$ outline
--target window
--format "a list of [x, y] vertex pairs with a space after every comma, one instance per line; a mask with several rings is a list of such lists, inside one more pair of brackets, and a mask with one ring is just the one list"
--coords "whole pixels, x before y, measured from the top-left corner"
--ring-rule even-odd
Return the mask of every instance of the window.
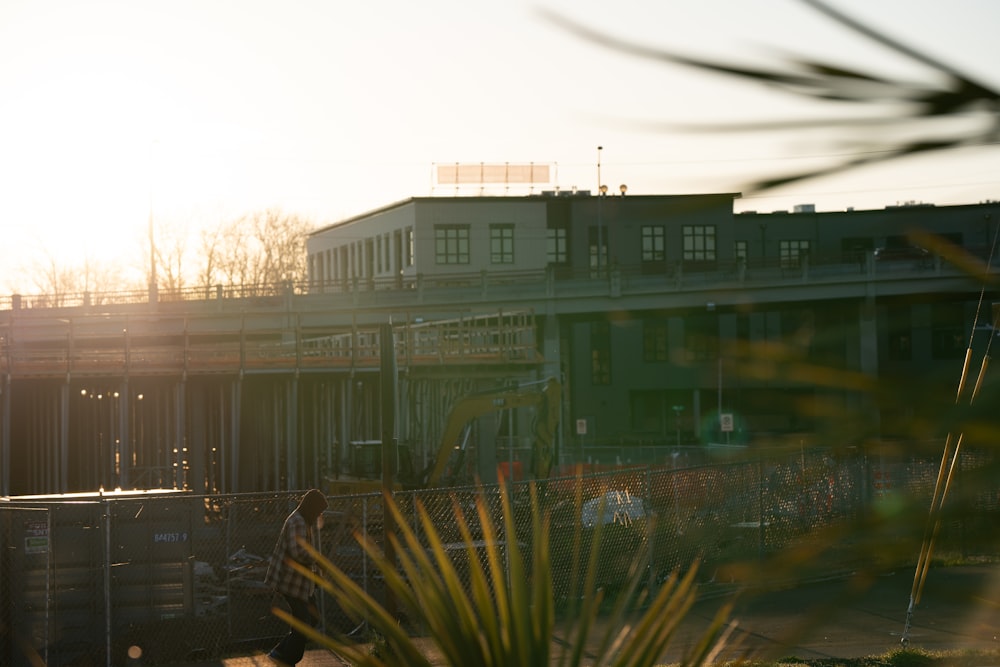
[[964, 357], [966, 344], [964, 331], [963, 304], [959, 303], [941, 303], [932, 305], [932, 354], [935, 359], [957, 359]]
[[591, 356], [591, 379], [593, 385], [609, 385], [611, 381], [611, 360], [610, 327], [607, 322], [593, 322], [591, 326], [590, 334]]
[[779, 243], [779, 251], [780, 263], [782, 268], [798, 268], [801, 264], [801, 259], [809, 254], [809, 240], [781, 240]]
[[665, 231], [663, 226], [643, 226], [641, 229], [641, 258], [643, 262], [662, 262], [665, 258]]
[[601, 272], [596, 269], [606, 270], [608, 266], [608, 251], [606, 240], [606, 236], [603, 229], [596, 227], [590, 227], [588, 231], [589, 239], [589, 261], [592, 276], [597, 277]]
[[492, 264], [514, 264], [514, 224], [491, 224], [489, 228], [490, 234], [490, 251]]
[[734, 242], [734, 258], [738, 260], [748, 260], [748, 242], [744, 240], [738, 240]]
[[643, 357], [644, 361], [668, 361], [668, 328], [666, 322], [655, 322], [645, 321], [643, 324]]
[[631, 425], [633, 430], [651, 433], [663, 433], [666, 427], [664, 416], [667, 411], [665, 406], [666, 398], [664, 392], [653, 390], [640, 390], [630, 392], [630, 407]]
[[714, 361], [719, 357], [718, 342], [718, 326], [715, 317], [689, 317], [684, 320], [684, 344], [687, 362], [703, 362]]
[[893, 361], [912, 361], [912, 322], [911, 309], [909, 305], [900, 305], [887, 308], [888, 326], [888, 358]]
[[716, 229], [714, 225], [686, 225], [682, 227], [683, 259], [687, 262], [716, 262]]
[[412, 267], [414, 264], [415, 243], [414, 242], [414, 232], [412, 227], [407, 227], [405, 230], [405, 241], [404, 239], [405, 246], [404, 250], [405, 264], [406, 267]]
[[470, 264], [469, 225], [436, 225], [434, 229], [435, 235], [435, 263], [441, 265]]
[[567, 249], [568, 243], [567, 229], [559, 227], [547, 228], [547, 259], [548, 263], [561, 264], [567, 263], [568, 259]]

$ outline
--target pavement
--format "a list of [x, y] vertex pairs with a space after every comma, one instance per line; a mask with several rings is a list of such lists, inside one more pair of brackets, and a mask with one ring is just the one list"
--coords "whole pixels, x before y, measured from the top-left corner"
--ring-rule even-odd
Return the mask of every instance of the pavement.
[[[887, 572], [877, 576], [849, 576], [787, 588], [778, 588], [739, 598], [731, 616], [733, 629], [728, 649], [716, 659], [776, 660], [789, 657], [809, 660], [880, 655], [900, 647], [905, 629], [909, 648], [934, 651], [957, 650], [1000, 650], [1000, 564], [931, 568], [919, 604], [912, 609], [910, 628], [905, 627], [913, 578], [912, 571]], [[727, 597], [716, 596], [699, 601], [686, 616], [662, 664], [680, 663], [685, 650], [693, 645]], [[275, 667], [262, 651], [249, 655], [199, 663], [184, 667]], [[325, 650], [309, 650], [299, 667], [343, 667], [348, 664]], [[427, 643], [431, 664], [444, 665], [443, 660], [433, 658], [432, 647]], [[599, 624], [591, 636], [596, 643], [601, 633]]]

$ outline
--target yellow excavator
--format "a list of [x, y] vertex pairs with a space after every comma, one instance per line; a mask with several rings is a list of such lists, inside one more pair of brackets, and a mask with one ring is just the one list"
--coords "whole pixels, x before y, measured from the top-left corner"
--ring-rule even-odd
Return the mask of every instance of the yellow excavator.
[[[473, 420], [483, 415], [502, 410], [524, 407], [535, 407], [535, 417], [532, 427], [532, 453], [530, 465], [531, 474], [534, 479], [547, 479], [553, 464], [555, 439], [561, 412], [561, 385], [555, 378], [549, 378], [542, 381], [527, 383], [512, 387], [473, 393], [460, 398], [451, 406], [438, 447], [429, 467], [423, 475], [411, 476], [409, 488], [430, 488], [452, 485], [454, 476], [447, 471], [456, 469], [465, 450]], [[352, 478], [330, 479], [330, 494], [345, 495], [381, 491], [381, 479]], [[396, 489], [403, 489], [404, 485], [396, 482]]]

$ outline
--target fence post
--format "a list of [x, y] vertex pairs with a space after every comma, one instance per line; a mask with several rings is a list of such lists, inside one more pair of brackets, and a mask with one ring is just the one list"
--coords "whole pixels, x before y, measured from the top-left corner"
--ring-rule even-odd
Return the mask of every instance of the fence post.
[[763, 561], [766, 541], [764, 511], [764, 491], [765, 487], [763, 453], [759, 453], [758, 458], [758, 559]]
[[112, 667], [112, 629], [113, 625], [111, 614], [111, 584], [112, 534], [111, 500], [101, 499], [101, 504], [104, 522], [104, 559], [103, 568], [104, 584], [103, 588], [104, 594], [105, 635], [106, 667]]
[[[365, 545], [369, 541], [368, 529], [368, 496], [361, 496], [362, 508], [362, 531]], [[368, 560], [368, 554], [362, 549], [361, 555], [362, 557], [362, 568], [363, 588], [365, 593], [370, 595], [371, 591], [369, 590], [368, 583], [369, 580], [367, 572]]]
[[[224, 555], [227, 561], [230, 555], [234, 553], [232, 546], [232, 527], [235, 522], [236, 516], [237, 506], [230, 497], [227, 502], [228, 506], [227, 519], [225, 523], [226, 531]], [[232, 641], [233, 635], [233, 604], [232, 606], [233, 593], [231, 581], [231, 577], [228, 572], [225, 577], [226, 595], [226, 619], [228, 636], [227, 639]]]
[[[646, 529], [647, 533], [648, 565], [648, 586], [650, 591], [654, 591], [656, 582], [657, 568], [654, 560], [655, 552], [655, 541], [657, 522], [655, 518], [651, 516], [652, 521], [647, 521]], [[651, 467], [647, 466], [644, 473], [645, 483], [645, 500], [649, 505], [650, 514], [652, 515], [653, 502], [652, 501], [652, 472]]]

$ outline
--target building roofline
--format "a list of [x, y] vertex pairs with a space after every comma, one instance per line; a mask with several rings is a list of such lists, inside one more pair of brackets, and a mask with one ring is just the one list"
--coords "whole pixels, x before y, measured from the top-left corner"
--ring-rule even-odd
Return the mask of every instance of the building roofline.
[[[424, 202], [510, 201], [534, 203], [545, 201], [579, 201], [597, 199], [590, 191], [545, 191], [527, 195], [459, 195], [437, 196], [413, 196], [384, 205], [343, 219], [316, 229], [308, 234], [312, 236], [380, 214], [412, 204]], [[708, 199], [724, 198], [733, 200], [743, 197], [741, 192], [721, 192], [719, 193], [658, 194], [630, 194], [624, 197], [631, 199], [692, 199], [699, 198]], [[619, 199], [624, 196], [606, 196], [607, 199]]]

